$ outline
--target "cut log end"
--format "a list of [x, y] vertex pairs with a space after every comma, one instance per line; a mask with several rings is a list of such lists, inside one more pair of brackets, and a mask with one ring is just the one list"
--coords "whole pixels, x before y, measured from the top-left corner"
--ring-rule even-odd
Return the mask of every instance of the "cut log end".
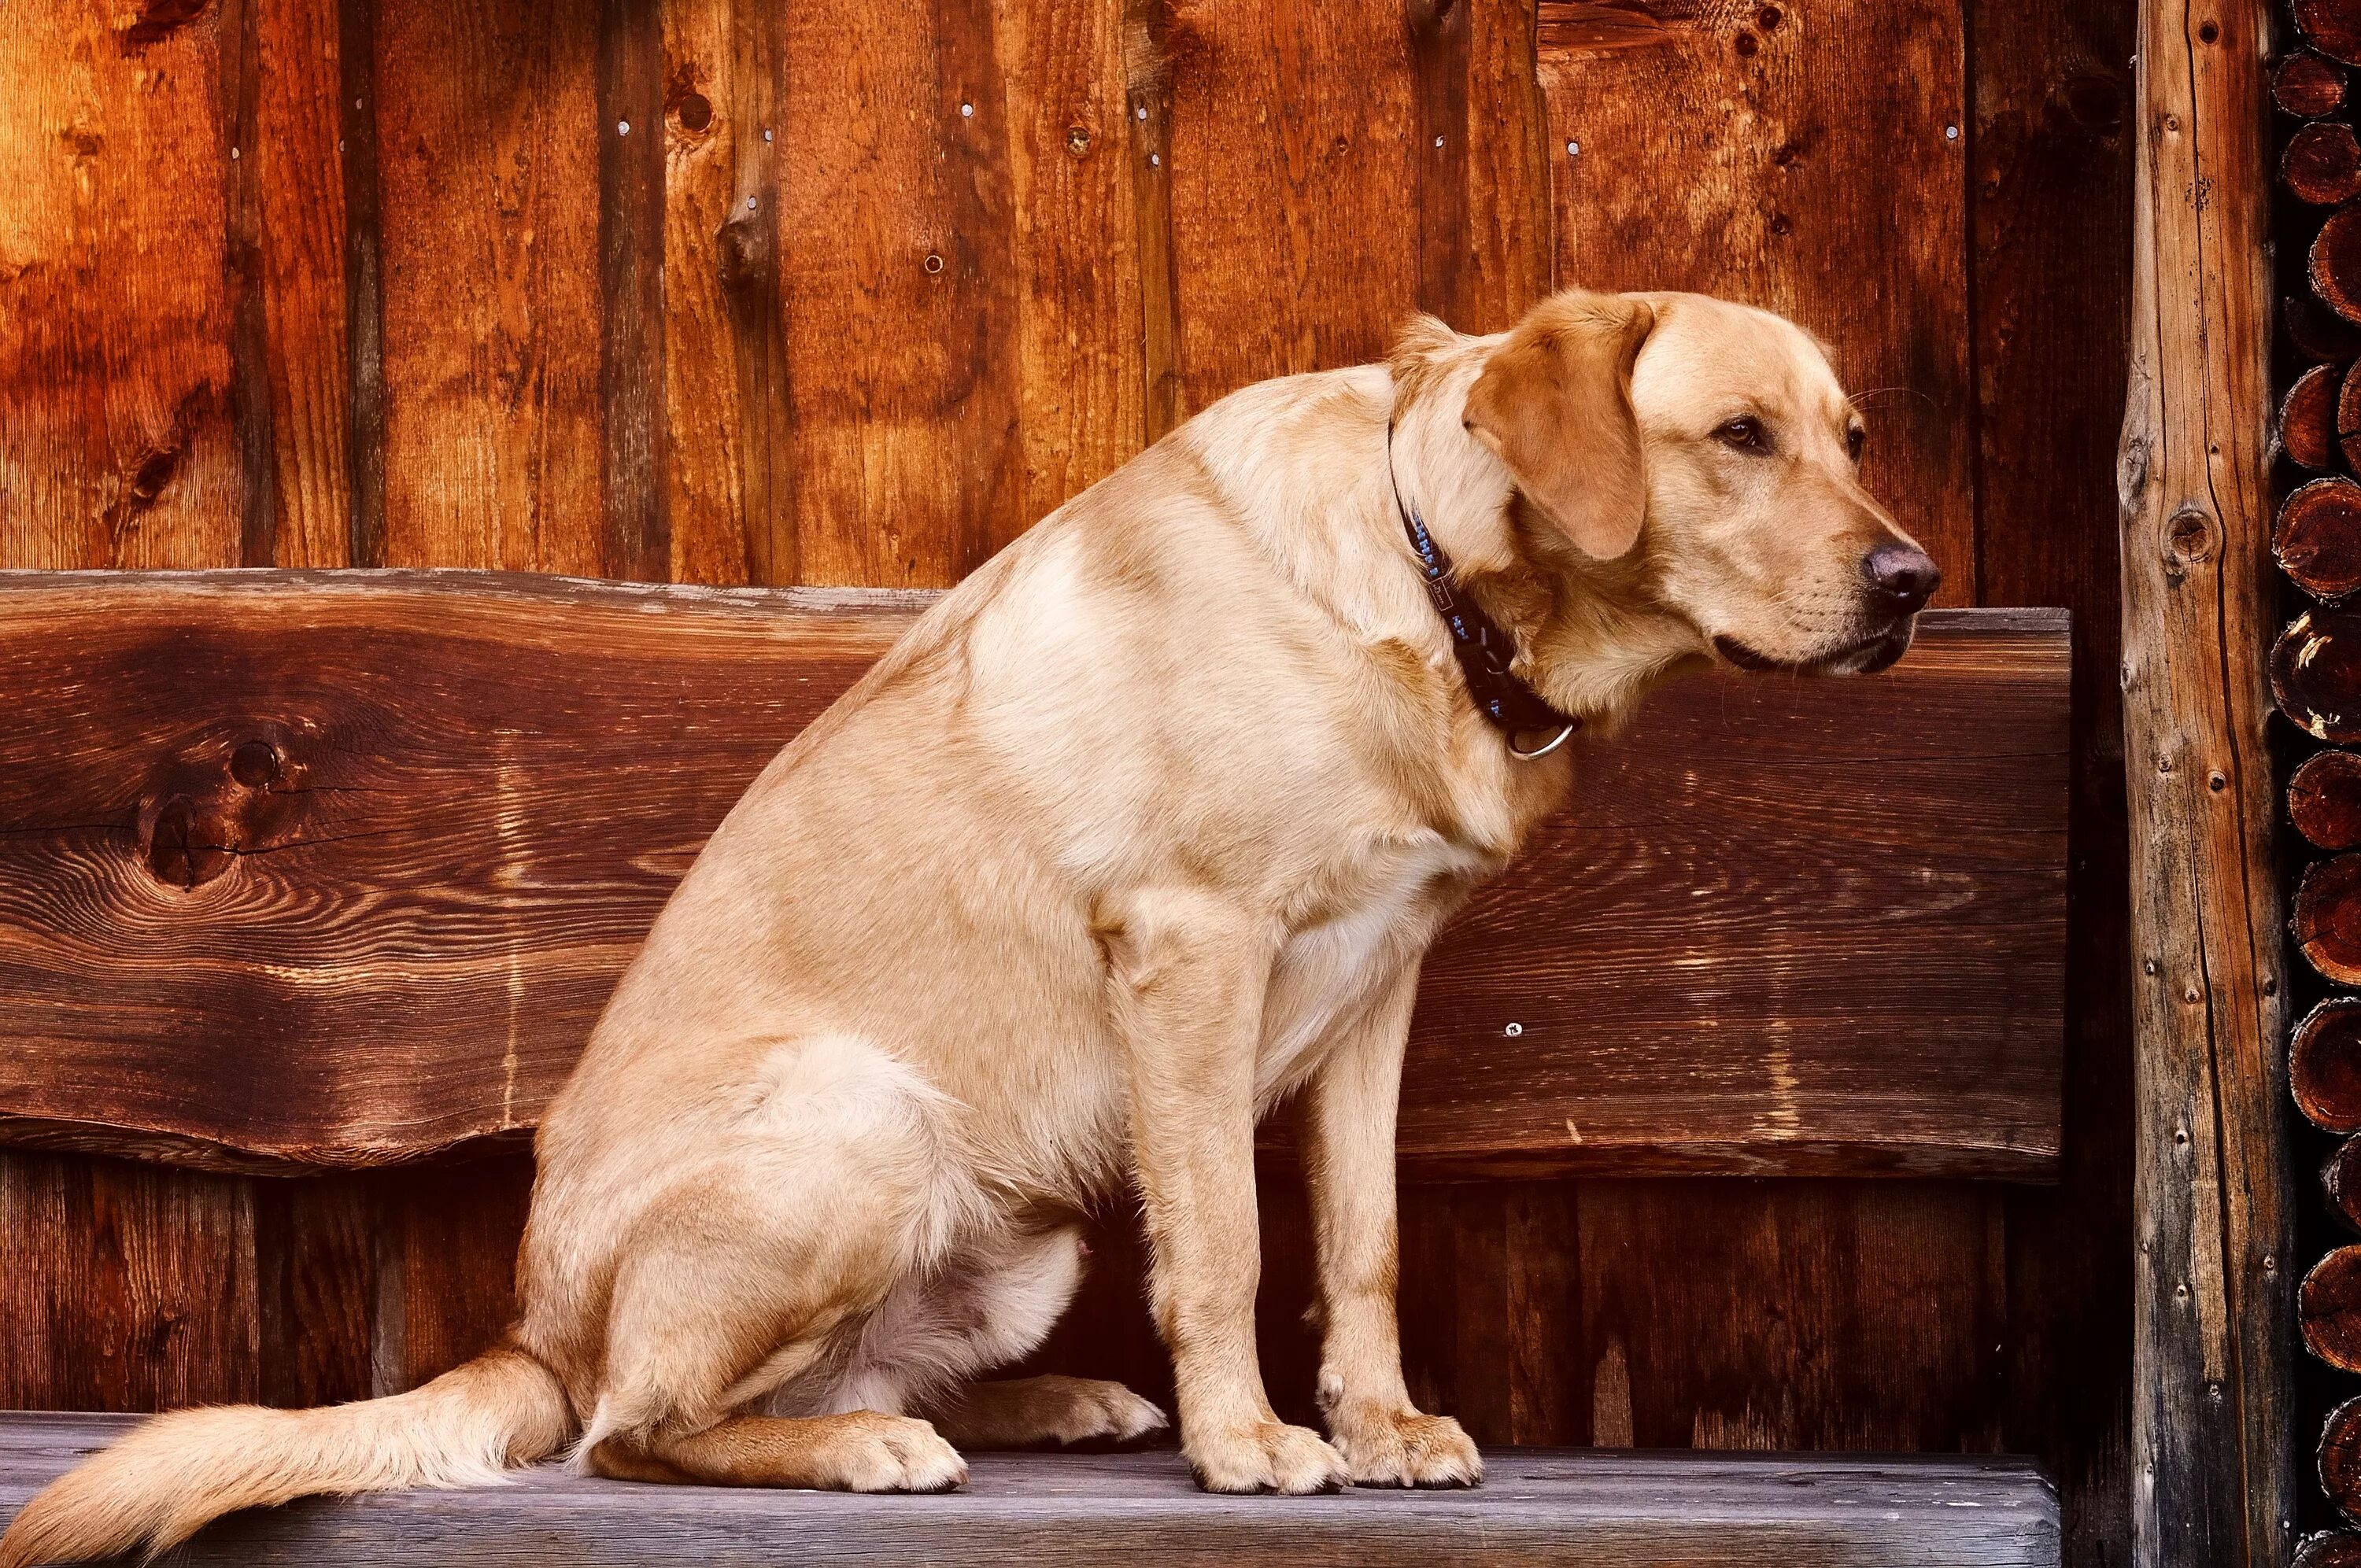
[[2361, 194], [2361, 144], [2351, 126], [2341, 123], [2324, 122], [2306, 126], [2290, 138], [2281, 158], [2281, 181], [2298, 200], [2312, 205], [2338, 205]]
[[2316, 1533], [2301, 1542], [2290, 1563], [2290, 1568], [2361, 1568], [2361, 1535], [2342, 1531]]
[[[2325, 977], [2341, 984], [2361, 984], [2361, 854], [2346, 854], [2312, 865], [2305, 872], [2296, 894], [2294, 926], [2298, 946], [2313, 967]], [[2361, 1120], [2350, 1124], [2323, 1123], [2341, 1131], [2361, 1130]]]
[[[2348, 1399], [2331, 1412], [2323, 1425], [2318, 1453], [2318, 1474], [2323, 1491], [2347, 1518], [2361, 1516], [2361, 1398]], [[2361, 1556], [2348, 1555], [2345, 1559], [2329, 1558], [2325, 1561], [2361, 1563]]]
[[2328, 602], [2337, 600], [2361, 588], [2361, 485], [2339, 476], [2316, 479], [2295, 491], [2282, 506], [2273, 534], [2273, 552], [2281, 567], [2304, 591]]
[[2312, 294], [2308, 291], [2282, 297], [2281, 314], [2282, 340], [2303, 360], [2314, 363], [2343, 362], [2361, 354], [2361, 331], [2329, 310]]
[[2316, 740], [2341, 744], [2361, 740], [2361, 616], [2346, 609], [2315, 609], [2297, 617], [2281, 633], [2270, 656], [2270, 674], [2275, 701], [2289, 719]]
[[2323, 364], [2311, 367], [2298, 377], [2280, 403], [2278, 436], [2280, 452], [2300, 466], [2317, 471], [2330, 468], [2338, 456], [2338, 422], [2343, 407], [2336, 367]]
[[2346, 64], [2361, 64], [2361, 0], [2294, 0], [2293, 8], [2299, 28], [2312, 50]]
[[2313, 291], [2331, 309], [2348, 322], [2361, 323], [2361, 206], [2349, 205], [2339, 208], [2323, 225], [2309, 253], [2309, 273]]
[[2282, 111], [2301, 118], [2316, 119], [2334, 113], [2344, 105], [2345, 95], [2345, 75], [2340, 66], [2310, 50], [2295, 50], [2281, 60], [2274, 71], [2272, 85], [2273, 98]]
[[2350, 1229], [2361, 1234], [2361, 1137], [2347, 1138], [2323, 1166], [2320, 1176], [2323, 1194], [2333, 1212]]
[[2326, 1130], [2340, 1133], [2361, 1132], [2361, 999], [2334, 998], [2314, 1008], [2296, 1027], [2290, 1049], [2290, 1092], [2307, 1118]]
[[2361, 755], [2343, 751], [2325, 751], [2310, 757], [2295, 770], [2288, 784], [2287, 799], [2290, 820], [2301, 834], [2315, 847], [2334, 851], [2361, 847]]
[[2342, 1371], [2361, 1372], [2361, 1245], [2348, 1245], [2333, 1250], [2309, 1271], [2299, 1291], [2299, 1315], [2305, 1345], [2315, 1356]]

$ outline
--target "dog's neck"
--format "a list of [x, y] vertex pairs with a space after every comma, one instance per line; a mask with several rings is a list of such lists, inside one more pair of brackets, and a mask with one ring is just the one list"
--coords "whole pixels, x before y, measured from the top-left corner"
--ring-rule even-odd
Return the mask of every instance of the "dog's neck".
[[1701, 634], [1658, 598], [1646, 538], [1626, 558], [1603, 562], [1585, 555], [1519, 493], [1509, 470], [1462, 422], [1466, 396], [1497, 339], [1465, 336], [1425, 320], [1406, 332], [1392, 358], [1393, 475], [1455, 567], [1455, 576], [1492, 619], [1514, 637], [1521, 651], [1518, 672], [1547, 702], [1594, 728], [1612, 731], [1653, 685], [1707, 654]]

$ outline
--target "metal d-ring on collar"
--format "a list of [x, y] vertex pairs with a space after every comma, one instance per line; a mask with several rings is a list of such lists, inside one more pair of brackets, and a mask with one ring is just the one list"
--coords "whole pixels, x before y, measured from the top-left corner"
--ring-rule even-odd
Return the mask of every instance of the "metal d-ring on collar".
[[[1582, 722], [1550, 705], [1511, 670], [1515, 644], [1471, 598], [1454, 590], [1452, 563], [1431, 535], [1419, 511], [1403, 499], [1392, 462], [1394, 426], [1389, 420], [1387, 451], [1389, 484], [1409, 541], [1420, 565], [1427, 592], [1451, 634], [1454, 651], [1477, 708], [1503, 734], [1509, 751], [1521, 760], [1539, 760], [1561, 748]], [[1547, 742], [1531, 751], [1519, 748], [1519, 735], [1554, 730]]]

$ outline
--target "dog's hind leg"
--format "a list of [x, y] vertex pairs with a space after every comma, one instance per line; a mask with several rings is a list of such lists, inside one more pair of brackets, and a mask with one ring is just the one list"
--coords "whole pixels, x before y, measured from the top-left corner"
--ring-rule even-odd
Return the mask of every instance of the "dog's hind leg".
[[1133, 1441], [1167, 1426], [1163, 1412], [1117, 1382], [1059, 1376], [972, 1383], [974, 1374], [1018, 1360], [1038, 1346], [1067, 1307], [1080, 1281], [1083, 1252], [1078, 1227], [1008, 1233], [977, 1244], [936, 1270], [905, 1279], [864, 1327], [841, 1378], [829, 1395], [829, 1409], [921, 1412], [949, 1439], [962, 1447], [993, 1449]]
[[981, 1216], [971, 1174], [948, 1120], [952, 1109], [909, 1069], [855, 1039], [826, 1037], [784, 1045], [746, 1103], [704, 1130], [697, 1161], [668, 1172], [624, 1238], [607, 1306], [604, 1364], [578, 1456], [592, 1472], [620, 1478], [864, 1490], [942, 1490], [965, 1479], [964, 1462], [927, 1422], [894, 1411], [839, 1410], [790, 1418], [747, 1413], [779, 1387], [829, 1379], [847, 1343], [909, 1277], [928, 1275]]

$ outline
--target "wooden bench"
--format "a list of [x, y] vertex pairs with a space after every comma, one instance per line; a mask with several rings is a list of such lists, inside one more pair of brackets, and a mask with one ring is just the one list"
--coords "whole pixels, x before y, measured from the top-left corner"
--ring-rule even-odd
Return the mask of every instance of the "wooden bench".
[[[646, 1486], [576, 1477], [544, 1465], [508, 1487], [469, 1492], [383, 1494], [353, 1500], [313, 1500], [220, 1521], [165, 1563], [255, 1568], [411, 1568], [466, 1562], [536, 1568], [1019, 1563], [1037, 1568], [1093, 1568], [1118, 1561], [1171, 1568], [1221, 1568], [1247, 1560], [1360, 1567], [1567, 1563], [1594, 1568], [2049, 1568], [2060, 1561], [2056, 1491], [2029, 1462], [2009, 1458], [1806, 1456], [1510, 1449], [1488, 1453], [1488, 1484], [1474, 1492], [1350, 1491], [1316, 1498], [1210, 1497], [1195, 1490], [1177, 1453], [973, 1455], [970, 1486], [958, 1495], [907, 1497]], [[9, 1518], [38, 1486], [131, 1425], [129, 1418], [40, 1413], [0, 1415], [0, 1519]]]
[[[765, 760], [856, 678], [928, 602], [915, 594], [643, 587], [458, 573], [0, 574], [0, 1139], [281, 1174], [386, 1164], [529, 1131], [566, 1072], [618, 971], [708, 833]], [[1576, 808], [1455, 923], [1428, 963], [1405, 1089], [1400, 1150], [1411, 1175], [1720, 1173], [2048, 1179], [2058, 1170], [2064, 986], [2068, 652], [2061, 612], [1930, 612], [1912, 656], [1872, 681], [1698, 678], [1666, 688], [1625, 740], [1586, 746]], [[1501, 1451], [1478, 1494], [1213, 1500], [1191, 1489], [1175, 1454], [974, 1456], [974, 1485], [960, 1497], [873, 1499], [616, 1486], [537, 1471], [513, 1488], [305, 1504], [210, 1530], [186, 1560], [247, 1563], [1095, 1562], [1136, 1551], [1171, 1562], [1725, 1563], [2056, 1563], [2057, 1501], [2026, 1461]], [[0, 1416], [0, 1512], [121, 1424], [110, 1417]]]

